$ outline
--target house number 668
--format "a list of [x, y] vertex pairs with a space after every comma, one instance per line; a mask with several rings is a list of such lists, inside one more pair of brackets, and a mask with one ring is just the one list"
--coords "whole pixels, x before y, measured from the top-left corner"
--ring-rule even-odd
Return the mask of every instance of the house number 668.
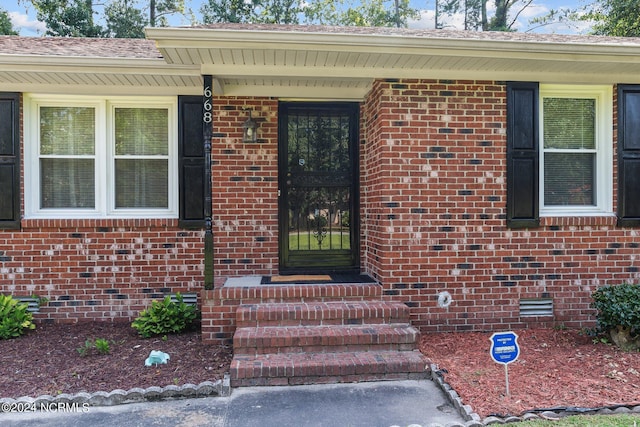
[[203, 107], [204, 109], [203, 117], [203, 121], [206, 123], [211, 123], [212, 121], [212, 103], [211, 98], [212, 94], [210, 86], [206, 86], [204, 90], [204, 96], [205, 98]]

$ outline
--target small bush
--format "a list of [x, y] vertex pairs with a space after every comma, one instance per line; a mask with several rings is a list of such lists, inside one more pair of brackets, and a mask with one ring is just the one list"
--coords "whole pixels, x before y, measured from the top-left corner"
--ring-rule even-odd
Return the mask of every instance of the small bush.
[[104, 339], [100, 338], [98, 338], [97, 340], [96, 338], [94, 345], [97, 350], [100, 354], [109, 354], [110, 350], [110, 345], [108, 341]]
[[631, 350], [640, 348], [640, 285], [635, 284], [623, 284], [614, 286], [610, 285], [604, 286], [596, 290], [592, 295], [593, 300], [592, 306], [598, 310], [597, 318], [598, 326], [598, 330], [602, 333], [609, 335], [615, 344], [620, 347], [627, 350]]
[[76, 349], [80, 356], [84, 357], [88, 355], [93, 350], [91, 349], [96, 349], [98, 353], [104, 355], [109, 354], [110, 350], [110, 344], [107, 339], [98, 338], [94, 341], [89, 339], [88, 338], [82, 346]]
[[23, 334], [25, 329], [34, 329], [36, 325], [32, 322], [33, 318], [31, 313], [27, 311], [28, 305], [22, 303], [10, 296], [0, 295], [0, 339], [9, 339], [18, 337]]
[[194, 306], [184, 303], [182, 296], [178, 293], [176, 296], [177, 302], [172, 302], [169, 296], [165, 297], [163, 301], [154, 301], [150, 307], [142, 311], [139, 316], [132, 323], [132, 327], [137, 330], [140, 335], [146, 338], [156, 335], [163, 335], [171, 333], [178, 333], [183, 331], [193, 323], [197, 316], [196, 309]]

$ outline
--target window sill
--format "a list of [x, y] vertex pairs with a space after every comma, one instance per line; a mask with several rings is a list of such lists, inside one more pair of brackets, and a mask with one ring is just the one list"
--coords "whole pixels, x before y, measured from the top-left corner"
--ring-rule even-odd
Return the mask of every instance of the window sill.
[[599, 226], [615, 227], [617, 223], [617, 217], [614, 215], [602, 215], [598, 216], [569, 216], [565, 217], [555, 216], [544, 216], [540, 218], [540, 226], [546, 227], [557, 226]]

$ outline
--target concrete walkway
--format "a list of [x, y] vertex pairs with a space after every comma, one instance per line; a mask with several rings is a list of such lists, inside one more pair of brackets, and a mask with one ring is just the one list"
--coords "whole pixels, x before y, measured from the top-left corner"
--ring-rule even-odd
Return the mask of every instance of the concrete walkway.
[[0, 413], [0, 426], [47, 426], [51, 427], [120, 426], [157, 426], [268, 427], [347, 426], [352, 427], [463, 426], [466, 422], [450, 403], [441, 389], [431, 380], [417, 381], [400, 381], [348, 384], [277, 387], [252, 387], [233, 389], [231, 397], [215, 397], [140, 403], [108, 407], [71, 408], [70, 412], [59, 410], [15, 413]]

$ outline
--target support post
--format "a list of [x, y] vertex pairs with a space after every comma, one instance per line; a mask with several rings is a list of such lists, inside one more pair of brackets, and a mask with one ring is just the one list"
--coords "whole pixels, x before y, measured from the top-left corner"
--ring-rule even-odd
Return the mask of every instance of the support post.
[[205, 289], [210, 290], [214, 288], [214, 270], [212, 218], [212, 173], [211, 169], [212, 163], [211, 157], [212, 147], [213, 106], [213, 98], [212, 75], [204, 75], [203, 102], [203, 138], [205, 163], [204, 192], [204, 216], [205, 220], [204, 253], [204, 281]]

